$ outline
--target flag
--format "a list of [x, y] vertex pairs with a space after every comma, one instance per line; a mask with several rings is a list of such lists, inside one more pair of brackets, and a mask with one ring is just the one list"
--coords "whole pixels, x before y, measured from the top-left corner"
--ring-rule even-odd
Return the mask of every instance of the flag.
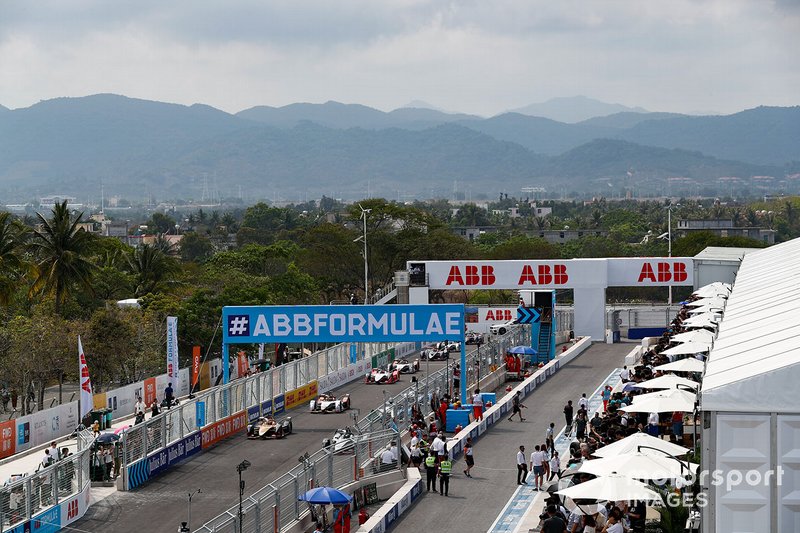
[[191, 391], [193, 392], [198, 389], [197, 385], [200, 377], [201, 359], [201, 346], [193, 346], [192, 363], [192, 379], [191, 384], [192, 386]]
[[93, 409], [93, 395], [91, 382], [88, 368], [80, 337], [78, 335], [79, 369], [80, 397], [79, 415], [81, 419]]
[[177, 328], [177, 317], [167, 316], [167, 373], [169, 378], [173, 380], [177, 384], [179, 364], [178, 361]]

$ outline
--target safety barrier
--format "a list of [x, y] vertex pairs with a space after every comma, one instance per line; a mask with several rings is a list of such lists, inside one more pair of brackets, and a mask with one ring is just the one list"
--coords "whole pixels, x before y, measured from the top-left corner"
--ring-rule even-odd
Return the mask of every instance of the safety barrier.
[[[139, 486], [181, 461], [212, 446], [221, 440], [245, 428], [247, 423], [266, 413], [279, 414], [295, 406], [305, 403], [317, 394], [318, 379], [328, 377], [349, 366], [356, 353], [349, 344], [340, 344], [312, 355], [246, 378], [240, 379], [204, 392], [194, 398], [130, 428], [122, 434], [123, 479], [122, 488], [127, 491]], [[391, 345], [387, 343], [363, 344], [364, 356], [386, 352]]]
[[55, 532], [80, 518], [84, 515], [89, 504], [91, 445], [94, 439], [90, 432], [84, 431], [78, 434], [78, 451], [32, 474], [11, 481], [0, 488], [0, 532], [11, 531], [15, 533], [25, 531]]
[[385, 472], [377, 464], [377, 456], [392, 440], [399, 439], [396, 431], [383, 430], [375, 433], [356, 435], [346, 445], [324, 448], [307, 457], [303, 457], [303, 462], [276, 480], [243, 499], [241, 518], [238, 506], [230, 508], [194, 531], [212, 533], [243, 533], [273, 531], [285, 531], [310, 510], [297, 499], [306, 491], [316, 486], [328, 486], [341, 488], [353, 482], [378, 476]]

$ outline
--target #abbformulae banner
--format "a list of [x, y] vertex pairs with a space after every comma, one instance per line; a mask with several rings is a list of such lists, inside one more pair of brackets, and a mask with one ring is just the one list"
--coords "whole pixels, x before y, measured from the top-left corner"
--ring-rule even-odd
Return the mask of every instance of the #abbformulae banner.
[[179, 364], [178, 359], [178, 347], [177, 324], [177, 317], [167, 316], [167, 374], [169, 378], [177, 381], [178, 377]]
[[314, 342], [375, 342], [394, 341], [398, 342], [456, 340], [461, 339], [464, 333], [464, 304], [428, 304], [416, 305], [372, 306], [368, 305], [330, 306], [237, 306], [223, 307], [224, 343], [257, 343], [270, 342], [291, 343]]

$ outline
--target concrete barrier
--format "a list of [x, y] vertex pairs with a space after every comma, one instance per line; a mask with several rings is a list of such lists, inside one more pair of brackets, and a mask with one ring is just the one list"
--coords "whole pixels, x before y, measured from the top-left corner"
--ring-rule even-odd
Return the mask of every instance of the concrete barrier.
[[[415, 468], [409, 468], [407, 471], [407, 478], [404, 484], [389, 497], [388, 501], [384, 504], [370, 517], [366, 523], [359, 527], [356, 533], [383, 533], [389, 529], [401, 514], [410, 508], [413, 503], [422, 493], [422, 486], [421, 473]], [[379, 486], [379, 496], [381, 495]]]

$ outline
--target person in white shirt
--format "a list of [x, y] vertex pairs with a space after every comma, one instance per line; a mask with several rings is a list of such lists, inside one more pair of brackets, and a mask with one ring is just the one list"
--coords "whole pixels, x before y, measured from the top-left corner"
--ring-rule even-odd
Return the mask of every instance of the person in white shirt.
[[626, 383], [630, 380], [630, 370], [626, 367], [628, 366], [624, 366], [622, 371], [620, 373], [621, 382]]
[[648, 417], [648, 432], [651, 436], [658, 437], [659, 435], [659, 413], [650, 413]]
[[57, 445], [55, 441], [52, 441], [49, 448], [50, 456], [54, 461], [58, 460], [60, 458], [60, 454], [58, 452]]
[[550, 459], [550, 464], [549, 462], [550, 470], [549, 480], [552, 480], [556, 475], [560, 476], [561, 471], [560, 466], [560, 459], [557, 451], [553, 451], [552, 457]]
[[530, 462], [532, 470], [534, 474], [534, 478], [535, 490], [541, 490], [544, 472], [543, 461], [544, 463], [544, 453], [540, 450], [540, 446], [536, 445], [535, 450], [531, 455]]
[[395, 441], [392, 441], [391, 444], [390, 450], [393, 455], [394, 461], [398, 461], [398, 449]]
[[137, 402], [135, 403], [134, 410], [134, 414], [144, 414], [145, 410], [145, 405], [141, 398], [137, 397]]
[[476, 389], [472, 399], [473, 411], [473, 415], [475, 420], [482, 420], [483, 406], [482, 393], [481, 395], [480, 389]]
[[50, 450], [49, 448], [44, 450], [44, 454], [42, 458], [41, 463], [42, 468], [45, 468], [49, 466], [53, 463], [55, 459], [51, 455]]
[[391, 449], [387, 449], [382, 452], [381, 457], [381, 462], [382, 466], [391, 465], [395, 462], [395, 456]]
[[527, 464], [525, 454], [525, 450], [524, 446], [519, 446], [519, 450], [516, 458], [518, 471], [517, 478], [517, 484], [521, 485], [525, 484], [528, 472]]
[[585, 393], [584, 392], [579, 400], [579, 408], [583, 410], [588, 411], [588, 400]]

